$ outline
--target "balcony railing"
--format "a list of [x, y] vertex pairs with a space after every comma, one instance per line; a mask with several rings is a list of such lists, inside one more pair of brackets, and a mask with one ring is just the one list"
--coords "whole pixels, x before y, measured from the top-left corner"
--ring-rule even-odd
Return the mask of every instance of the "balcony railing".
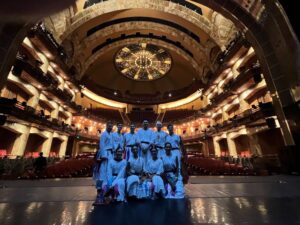
[[51, 75], [43, 73], [43, 72], [37, 65], [33, 65], [28, 61], [27, 61], [25, 57], [18, 55], [13, 69], [13, 73], [17, 76], [19, 76], [25, 79], [27, 78], [22, 76], [22, 71], [25, 71], [27, 75], [31, 77], [37, 82], [44, 87], [44, 90], [49, 92], [51, 93], [66, 104], [66, 105], [70, 107], [76, 111], [79, 111], [83, 108], [72, 101], [73, 96], [70, 92], [66, 90], [62, 90], [58, 88], [58, 84], [59, 84], [58, 80], [54, 79]]
[[31, 107], [26, 105], [26, 103], [23, 103], [19, 102], [15, 99], [0, 98], [0, 113], [7, 115], [10, 115], [22, 120], [27, 121], [55, 130], [63, 132], [70, 134], [74, 134], [75, 130], [73, 129], [68, 125], [63, 122], [56, 119], [51, 118], [49, 115], [45, 115], [40, 111], [38, 111]]
[[[255, 109], [249, 109], [245, 111], [238, 115], [236, 115], [232, 118], [223, 122], [224, 123], [213, 125], [215, 126], [210, 126], [206, 129], [203, 131], [198, 131], [198, 132], [191, 135], [183, 135], [183, 139], [186, 141], [190, 141], [196, 139], [207, 137], [217, 133], [222, 132], [244, 125], [249, 125], [254, 122], [258, 121], [258, 120], [274, 116], [275, 114], [272, 102], [268, 102], [266, 103], [260, 103], [259, 108]], [[266, 125], [265, 121], [263, 124]]]
[[[205, 108], [201, 109], [201, 112], [205, 113], [216, 107], [227, 98], [231, 96], [236, 95], [235, 91], [237, 90], [244, 84], [252, 78], [255, 80], [254, 76], [258, 77], [261, 73], [261, 69], [260, 65], [256, 64], [254, 64], [249, 67], [251, 68], [247, 68], [240, 72], [240, 73], [236, 78], [231, 80], [226, 84], [224, 85], [222, 93], [218, 94], [211, 99], [211, 104], [207, 105]], [[260, 81], [258, 80], [252, 82], [254, 86], [256, 82]]]
[[22, 74], [22, 71], [24, 71], [29, 75], [35, 80], [43, 86], [46, 87], [50, 85], [56, 86], [58, 85], [58, 81], [52, 77], [46, 74], [37, 66], [33, 65], [28, 61], [27, 61], [25, 57], [23, 56], [18, 55], [16, 59], [16, 61], [13, 70], [14, 75], [19, 76], [23, 75]]

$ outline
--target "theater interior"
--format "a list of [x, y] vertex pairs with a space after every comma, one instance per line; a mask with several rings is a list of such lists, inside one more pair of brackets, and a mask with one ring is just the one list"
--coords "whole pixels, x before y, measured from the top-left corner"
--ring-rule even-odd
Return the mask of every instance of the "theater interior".
[[[183, 224], [299, 224], [300, 153], [300, 73], [299, 20], [289, 11], [296, 5], [290, 1], [266, 0], [70, 0], [55, 4], [50, 0], [44, 2], [30, 0], [27, 4], [0, 3], [0, 122], [0, 194], [0, 224], [41, 224], [77, 224]], [[141, 128], [143, 119], [148, 120], [153, 131], [157, 121], [161, 121], [165, 132], [168, 124], [173, 124], [175, 133], [181, 137], [185, 149], [182, 162], [186, 180], [186, 198], [182, 200], [143, 203], [137, 202], [99, 207], [91, 206], [96, 194], [91, 177], [95, 154], [98, 149], [100, 136], [105, 130], [106, 121], [124, 124], [122, 132], [127, 133], [132, 122]], [[33, 172], [34, 162], [41, 152], [47, 159], [47, 167], [41, 176]]]

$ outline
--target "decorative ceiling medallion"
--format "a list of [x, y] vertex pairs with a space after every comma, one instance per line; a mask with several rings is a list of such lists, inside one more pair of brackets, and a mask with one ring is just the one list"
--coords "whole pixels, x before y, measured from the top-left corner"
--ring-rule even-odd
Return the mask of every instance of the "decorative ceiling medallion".
[[143, 42], [136, 44], [131, 44], [124, 47], [118, 51], [115, 57], [115, 63], [116, 67], [120, 73], [129, 78], [138, 81], [149, 81], [157, 79], [162, 77], [168, 73], [171, 69], [172, 61], [170, 54], [164, 49], [155, 45]]

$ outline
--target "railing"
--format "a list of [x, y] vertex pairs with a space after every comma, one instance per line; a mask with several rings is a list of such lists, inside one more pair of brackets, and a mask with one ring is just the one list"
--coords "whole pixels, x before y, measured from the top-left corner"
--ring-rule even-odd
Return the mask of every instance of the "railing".
[[51, 129], [56, 130], [70, 134], [74, 134], [75, 131], [67, 124], [63, 122], [56, 119], [51, 118], [49, 115], [44, 115], [41, 111], [37, 111], [33, 108], [29, 106], [26, 105], [26, 103], [21, 103], [14, 99], [0, 98], [0, 113], [8, 115], [11, 115], [17, 118], [22, 120], [31, 122]]
[[244, 84], [244, 83], [252, 78], [257, 75], [260, 75], [261, 71], [261, 69], [260, 65], [255, 63], [256, 64], [251, 65], [250, 68], [246, 68], [242, 71], [240, 73], [236, 78], [228, 82], [224, 87], [224, 89], [222, 93], [218, 94], [211, 99], [211, 104], [208, 105], [204, 108], [200, 110], [204, 113], [205, 113], [209, 111], [215, 107], [227, 98], [236, 94], [234, 92]]
[[[182, 135], [184, 141], [193, 140], [208, 137], [214, 134], [228, 130], [237, 127], [244, 125], [248, 125], [260, 119], [261, 119], [274, 116], [275, 114], [273, 106], [271, 102], [266, 102], [268, 103], [261, 103], [258, 109], [249, 109], [245, 111], [240, 114], [236, 115], [232, 118], [223, 122], [224, 123], [213, 125], [215, 126], [209, 126], [208, 128], [203, 131], [197, 131], [199, 132], [192, 134], [194, 135]], [[266, 122], [262, 124], [266, 125]]]
[[50, 85], [57, 86], [59, 82], [52, 77], [44, 73], [43, 72], [38, 66], [33, 66], [35, 65], [30, 64], [30, 62], [25, 59], [25, 56], [22, 56], [18, 55], [16, 59], [15, 66], [14, 64], [13, 72], [16, 76], [20, 76], [23, 69], [28, 75], [29, 75], [42, 85], [46, 87]]
[[70, 68], [68, 67], [66, 63], [68, 59], [64, 49], [63, 47], [59, 45], [50, 31], [48, 31], [43, 23], [38, 23], [34, 27], [33, 26], [29, 32], [28, 37], [32, 38], [36, 36], [42, 43], [46, 45], [46, 46], [54, 56], [52, 60], [63, 70], [68, 77], [68, 80], [74, 84], [75, 86], [79, 88], [79, 85], [76, 79], [75, 79], [77, 71], [76, 71], [74, 67]]
[[58, 80], [54, 79], [51, 75], [43, 73], [43, 71], [37, 66], [32, 64], [26, 60], [24, 56], [22, 56], [18, 55], [14, 66], [13, 71], [14, 75], [23, 77], [22, 76], [22, 72], [23, 70], [30, 76], [39, 83], [43, 86], [45, 87], [45, 91], [48, 91], [55, 95], [58, 98], [63, 101], [67, 105], [77, 111], [81, 111], [81, 106], [77, 105], [76, 103], [72, 101], [73, 96], [71, 93], [66, 90], [62, 90], [57, 87], [59, 83]]

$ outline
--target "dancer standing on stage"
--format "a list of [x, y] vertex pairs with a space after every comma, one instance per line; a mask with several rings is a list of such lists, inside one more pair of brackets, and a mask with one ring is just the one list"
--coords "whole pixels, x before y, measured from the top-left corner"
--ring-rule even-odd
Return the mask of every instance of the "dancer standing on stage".
[[182, 145], [180, 136], [176, 135], [174, 132], [173, 124], [170, 124], [167, 126], [169, 134], [166, 137], [166, 142], [169, 142], [171, 144], [172, 148], [172, 153], [173, 155], [178, 157], [179, 162], [179, 166], [180, 168], [181, 158], [181, 145]]
[[108, 163], [113, 157], [112, 153], [113, 147], [112, 128], [113, 124], [109, 121], [106, 125], [106, 130], [102, 133], [100, 138], [99, 149], [96, 156], [96, 165], [94, 169], [94, 173], [93, 177], [96, 182], [97, 196], [96, 200], [94, 204], [96, 205], [99, 204], [103, 204], [104, 199], [103, 196], [103, 185], [108, 182], [107, 181], [107, 169]]
[[156, 124], [157, 131], [155, 132], [153, 132], [153, 143], [156, 147], [158, 151], [158, 158], [160, 158], [164, 156], [165, 154], [165, 150], [164, 150], [166, 139], [167, 133], [161, 130], [162, 127], [162, 123], [159, 121], [157, 121]]
[[135, 132], [135, 124], [131, 123], [130, 128], [130, 132], [125, 134], [124, 137], [126, 155], [126, 159], [127, 161], [132, 157], [132, 153], [131, 150], [134, 145], [139, 145], [139, 141], [138, 136]]
[[142, 153], [142, 156], [145, 161], [145, 165], [146, 164], [148, 159], [149, 159], [151, 154], [150, 153], [149, 149], [152, 143], [153, 135], [153, 131], [149, 129], [149, 122], [146, 120], [144, 120], [143, 123], [143, 128], [140, 128], [137, 133], [139, 141], [140, 141], [140, 145]]
[[112, 134], [113, 140], [113, 153], [117, 150], [115, 149], [121, 148], [123, 151], [124, 147], [124, 137], [122, 133], [123, 125], [122, 123], [118, 123], [117, 126], [117, 131]]
[[177, 199], [184, 198], [184, 187], [180, 169], [179, 166], [179, 161], [177, 156], [173, 154], [172, 147], [171, 145], [168, 141], [165, 145], [165, 151], [166, 153], [162, 158], [164, 170], [164, 176], [166, 185], [166, 193], [165, 198]]

